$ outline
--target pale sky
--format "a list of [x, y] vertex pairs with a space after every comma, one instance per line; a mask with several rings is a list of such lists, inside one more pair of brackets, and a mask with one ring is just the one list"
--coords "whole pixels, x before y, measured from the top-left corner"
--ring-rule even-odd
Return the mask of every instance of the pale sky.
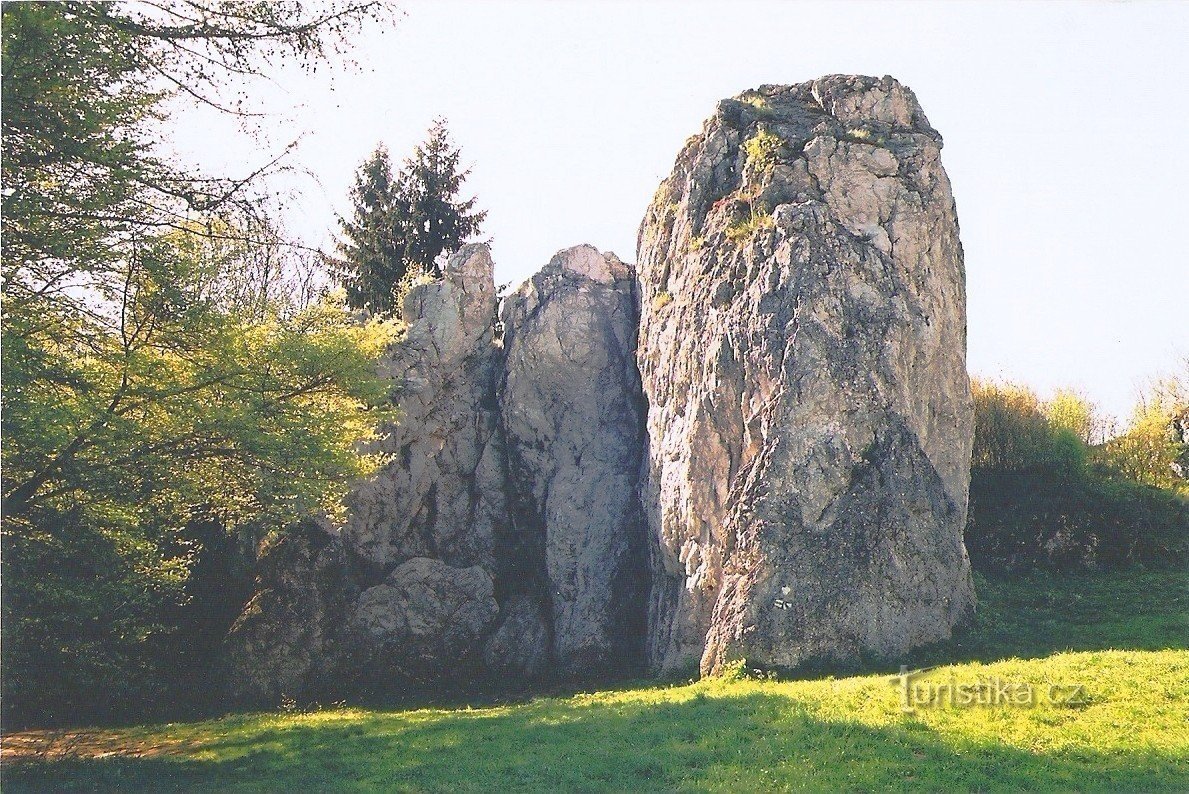
[[285, 71], [259, 101], [281, 115], [267, 122], [268, 141], [256, 140], [203, 113], [187, 115], [174, 137], [177, 149], [209, 169], [238, 173], [258, 165], [280, 145], [305, 134], [294, 161], [316, 178], [297, 180], [287, 219], [309, 243], [326, 243], [335, 229], [334, 212], [345, 212], [353, 171], [381, 140], [399, 161], [421, 140], [435, 115], [445, 115], [473, 173], [467, 187], [487, 210], [499, 282], [524, 280], [561, 248], [588, 242], [634, 261], [637, 228], [645, 208], [685, 139], [698, 131], [718, 100], [758, 85], [802, 82], [829, 73], [891, 74], [916, 92], [932, 124], [946, 138], [942, 158], [952, 181], [966, 255], [971, 373], [1026, 382], [1045, 395], [1061, 385], [1080, 389], [1111, 413], [1123, 417], [1149, 378], [1172, 371], [1189, 352], [1189, 255], [1179, 237], [1189, 231], [1189, 3], [710, 3], [642, 2], [496, 3], [405, 2], [398, 23], [370, 30], [354, 44], [358, 70]]

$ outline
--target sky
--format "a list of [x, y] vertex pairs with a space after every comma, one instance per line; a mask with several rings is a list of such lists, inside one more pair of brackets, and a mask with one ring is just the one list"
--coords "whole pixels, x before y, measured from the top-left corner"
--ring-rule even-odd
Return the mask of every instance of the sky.
[[1189, 226], [1189, 3], [575, 2], [402, 2], [397, 20], [368, 29], [351, 43], [356, 68], [284, 69], [252, 95], [271, 115], [255, 136], [207, 111], [181, 113], [171, 146], [214, 172], [237, 173], [256, 167], [291, 140], [301, 139], [292, 161], [305, 174], [286, 182], [289, 229], [311, 244], [332, 245], [336, 213], [346, 213], [353, 172], [381, 140], [397, 160], [410, 154], [436, 116], [444, 116], [473, 173], [465, 186], [488, 212], [484, 233], [492, 237], [497, 282], [522, 282], [561, 248], [588, 242], [634, 261], [637, 224], [684, 141], [712, 114], [718, 100], [761, 84], [793, 84], [831, 73], [890, 74], [913, 89], [945, 144], [942, 157], [954, 189], [966, 258], [969, 327], [968, 364], [973, 375], [1028, 383], [1044, 396], [1063, 386], [1079, 390], [1123, 420], [1151, 378], [1184, 368], [1189, 346]]

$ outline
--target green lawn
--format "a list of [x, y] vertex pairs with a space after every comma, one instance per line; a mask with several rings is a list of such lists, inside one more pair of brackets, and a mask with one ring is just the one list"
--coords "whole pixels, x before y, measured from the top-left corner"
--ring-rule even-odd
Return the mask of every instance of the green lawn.
[[[924, 705], [907, 712], [892, 668], [850, 677], [787, 681], [737, 679], [670, 685], [645, 684], [510, 705], [402, 710], [343, 708], [296, 714], [249, 714], [202, 722], [87, 731], [81, 737], [59, 736], [47, 759], [8, 765], [4, 778], [5, 791], [94, 789], [278, 791], [409, 789], [414, 790], [643, 790], [900, 789], [1015, 790], [1020, 789], [1189, 790], [1189, 629], [1185, 575], [1179, 572], [1134, 572], [978, 582], [982, 604], [975, 626], [957, 641], [919, 653], [913, 663], [944, 664], [913, 680], [915, 695], [978, 683], [1021, 700], [1029, 692], [1033, 705]], [[64, 748], [75, 757], [57, 758]]]

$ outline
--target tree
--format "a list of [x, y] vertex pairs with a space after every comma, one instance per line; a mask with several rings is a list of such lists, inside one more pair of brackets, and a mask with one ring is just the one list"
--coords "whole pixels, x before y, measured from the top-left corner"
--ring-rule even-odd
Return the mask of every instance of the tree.
[[430, 129], [426, 142], [415, 149], [412, 158], [406, 162], [402, 191], [407, 208], [409, 220], [405, 252], [409, 266], [437, 277], [441, 276], [439, 256], [454, 251], [468, 239], [478, 234], [487, 212], [474, 210], [477, 198], [460, 200], [458, 196], [463, 183], [470, 174], [470, 169], [459, 170], [462, 152], [451, 143], [445, 119], [437, 119]]
[[333, 4], [311, 13], [300, 3], [186, 2], [168, 3], [7, 3], [3, 5], [3, 374], [4, 710], [9, 717], [46, 719], [150, 697], [170, 666], [159, 652], [167, 606], [178, 603], [197, 554], [196, 525], [217, 525], [226, 531], [278, 529], [307, 515], [338, 510], [347, 482], [377, 464], [356, 451], [386, 414], [387, 388], [374, 375], [374, 363], [398, 330], [388, 322], [355, 323], [337, 296], [310, 303], [288, 299], [302, 257], [269, 220], [261, 171], [241, 178], [208, 177], [171, 161], [155, 146], [167, 96], [180, 95], [215, 104], [228, 80], [262, 75], [273, 57], [294, 56], [312, 64], [334, 53], [357, 24], [377, 10], [375, 3]]
[[339, 218], [343, 236], [339, 248], [342, 257], [336, 267], [352, 306], [384, 314], [394, 310], [401, 283], [417, 273], [440, 278], [440, 256], [454, 251], [479, 232], [487, 212], [475, 210], [476, 198], [458, 199], [458, 194], [471, 170], [460, 170], [461, 152], [450, 141], [445, 119], [435, 121], [425, 142], [416, 148], [399, 173], [393, 176], [386, 149], [381, 145], [359, 169], [351, 195], [352, 219]]
[[408, 232], [408, 215], [398, 177], [394, 180], [386, 147], [380, 145], [358, 171], [350, 196], [354, 210], [352, 220], [339, 218], [343, 234], [338, 247], [345, 261], [337, 269], [345, 287], [349, 304], [357, 308], [366, 308], [376, 313], [385, 314], [393, 310], [395, 286], [400, 283], [407, 269], [404, 250], [404, 242]]

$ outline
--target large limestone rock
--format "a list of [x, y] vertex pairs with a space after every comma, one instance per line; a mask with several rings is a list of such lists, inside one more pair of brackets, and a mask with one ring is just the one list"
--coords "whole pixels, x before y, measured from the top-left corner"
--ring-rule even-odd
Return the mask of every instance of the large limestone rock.
[[503, 467], [496, 398], [500, 360], [494, 337], [497, 303], [490, 252], [484, 245], [467, 245], [447, 261], [442, 279], [413, 287], [405, 298], [401, 313], [408, 326], [404, 340], [394, 346], [381, 366], [381, 374], [393, 382], [400, 418], [374, 450], [393, 456], [392, 462], [376, 476], [355, 488], [348, 501], [350, 519], [343, 531], [345, 545], [370, 576], [381, 577], [402, 561], [415, 557], [436, 558], [456, 566], [481, 565], [490, 572], [495, 568], [495, 537], [505, 520]]
[[834, 76], [795, 86], [766, 86], [721, 103], [700, 134], [689, 140], [645, 216], [638, 243], [642, 309], [638, 362], [649, 407], [643, 489], [652, 542], [653, 582], [647, 656], [655, 671], [698, 664], [709, 673], [736, 659], [784, 668], [818, 657], [843, 658], [862, 652], [893, 654], [946, 636], [974, 601], [962, 534], [967, 505], [972, 409], [965, 364], [964, 270], [954, 204], [940, 158], [941, 136], [931, 128], [912, 93], [892, 79]]
[[341, 615], [357, 594], [345, 576], [344, 555], [339, 537], [328, 527], [317, 522], [309, 522], [266, 538], [259, 553], [256, 591], [231, 628], [226, 641], [227, 690], [232, 700], [254, 704], [274, 704], [286, 697], [298, 697], [332, 691], [330, 671], [336, 666], [338, 650], [335, 640]]
[[552, 649], [557, 671], [565, 677], [631, 671], [640, 659], [646, 587], [644, 523], [638, 494], [639, 456], [642, 448], [643, 412], [635, 355], [637, 311], [633, 270], [615, 257], [586, 244], [559, 252], [550, 263], [505, 300], [500, 316], [505, 327], [506, 374], [500, 402], [507, 439], [511, 490], [517, 496], [516, 531], [542, 539], [545, 587], [551, 607]]
[[360, 685], [395, 689], [407, 682], [427, 682], [475, 674], [487, 638], [500, 622], [493, 581], [497, 576], [497, 538], [507, 526], [503, 449], [496, 398], [502, 357], [495, 335], [497, 301], [490, 253], [484, 245], [465, 246], [446, 263], [442, 279], [411, 288], [401, 310], [408, 332], [382, 359], [380, 372], [390, 380], [400, 416], [370, 451], [388, 454], [390, 461], [381, 471], [352, 488], [345, 527], [317, 532], [288, 530], [262, 557], [256, 593], [228, 638], [229, 682], [237, 700], [265, 701]]
[[402, 305], [407, 332], [380, 364], [402, 415], [372, 450], [389, 455], [385, 468], [353, 489], [342, 529], [310, 525], [264, 549], [256, 594], [230, 634], [228, 658], [235, 693], [249, 701], [494, 676], [502, 681], [632, 674], [643, 661], [657, 673], [697, 666], [709, 674], [738, 659], [773, 668], [867, 653], [893, 654], [945, 637], [974, 602], [962, 533], [967, 507], [972, 411], [965, 365], [964, 273], [953, 199], [939, 158], [941, 143], [910, 92], [893, 80], [835, 76], [796, 86], [768, 86], [722, 102], [701, 133], [688, 142], [641, 224], [638, 271], [588, 245], [563, 251], [498, 307], [491, 258], [484, 246], [466, 246], [447, 262], [442, 279], [413, 288]]

